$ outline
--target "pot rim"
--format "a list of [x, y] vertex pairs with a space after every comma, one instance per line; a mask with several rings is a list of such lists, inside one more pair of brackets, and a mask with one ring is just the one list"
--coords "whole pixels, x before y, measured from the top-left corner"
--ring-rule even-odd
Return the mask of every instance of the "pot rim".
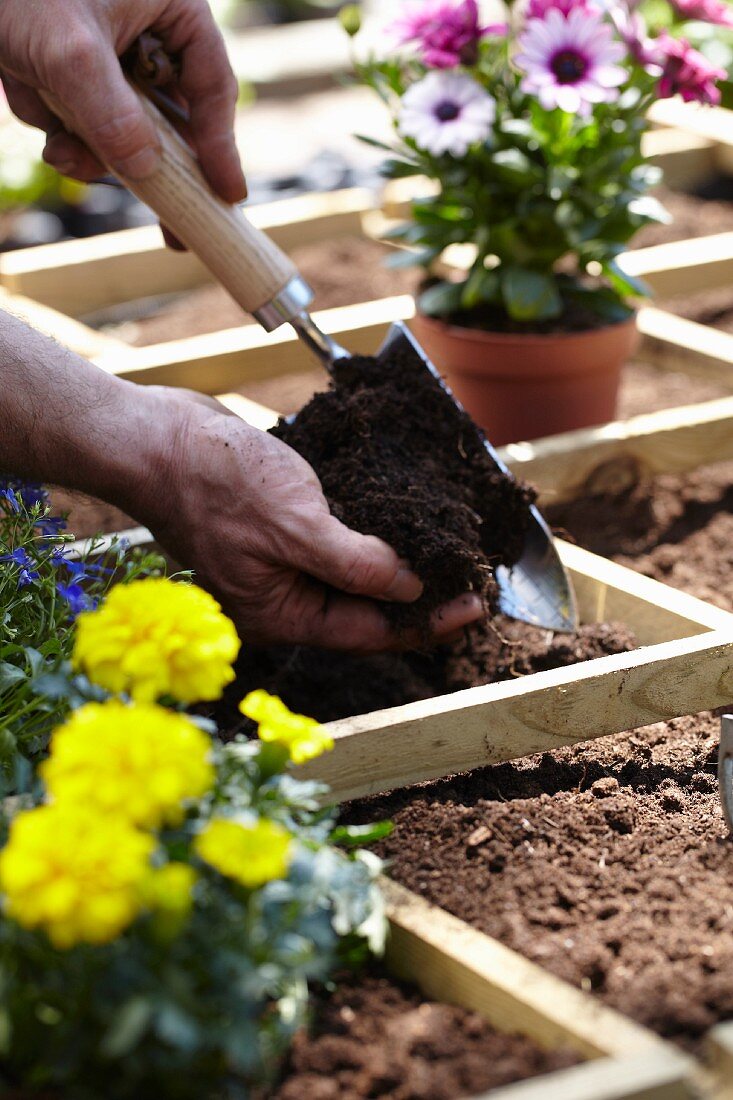
[[497, 344], [523, 344], [535, 344], [539, 345], [555, 342], [572, 343], [591, 339], [596, 335], [606, 334], [611, 330], [620, 330], [637, 327], [637, 309], [628, 319], [612, 322], [592, 328], [570, 332], [540, 333], [521, 333], [501, 332], [456, 325], [428, 315], [416, 308], [415, 318], [423, 321], [458, 339], [479, 341]]

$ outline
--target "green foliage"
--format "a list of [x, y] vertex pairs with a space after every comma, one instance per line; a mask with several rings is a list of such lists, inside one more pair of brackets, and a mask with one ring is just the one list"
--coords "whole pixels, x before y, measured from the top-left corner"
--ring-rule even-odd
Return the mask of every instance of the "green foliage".
[[99, 554], [100, 541], [91, 540], [83, 556], [72, 559], [66, 548], [74, 536], [63, 533], [64, 517], [51, 517], [47, 497], [41, 488], [0, 480], [0, 513], [0, 794], [12, 793], [29, 773], [24, 764], [35, 762], [45, 750], [51, 729], [62, 720], [71, 706], [99, 694], [81, 678], [71, 679], [68, 674], [76, 611], [95, 606], [113, 581], [126, 583], [142, 576], [160, 574], [166, 567], [160, 555], [127, 548], [115, 539], [105, 553]]

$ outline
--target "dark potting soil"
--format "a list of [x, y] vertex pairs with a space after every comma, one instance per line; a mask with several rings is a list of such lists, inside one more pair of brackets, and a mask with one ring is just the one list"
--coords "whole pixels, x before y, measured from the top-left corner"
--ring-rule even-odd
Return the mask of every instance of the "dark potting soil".
[[509, 680], [536, 672], [565, 666], [636, 648], [636, 638], [621, 624], [594, 624], [582, 626], [576, 634], [556, 634], [501, 617], [467, 630], [460, 642], [431, 650], [368, 656], [357, 656], [333, 652], [325, 660], [323, 651], [304, 647], [243, 647], [237, 666], [237, 678], [213, 713], [219, 726], [229, 738], [252, 727], [238, 712], [238, 702], [249, 691], [260, 687], [280, 697], [290, 709], [326, 722], [427, 699], [478, 685]]
[[481, 594], [490, 613], [495, 610], [497, 594], [494, 567], [515, 564], [521, 555], [535, 493], [497, 470], [489, 460], [472, 421], [447, 396], [416, 355], [399, 350], [385, 358], [353, 357], [336, 363], [333, 386], [325, 393], [317, 394], [292, 422], [281, 421], [273, 432], [302, 455], [316, 471], [333, 514], [353, 530], [380, 537], [392, 546], [424, 582], [424, 594], [413, 605], [384, 604], [384, 613], [398, 629], [414, 628], [427, 637], [430, 615], [437, 607], [470, 590]]
[[333, 993], [323, 993], [316, 999], [312, 1034], [300, 1033], [295, 1039], [283, 1079], [267, 1100], [453, 1100], [567, 1067], [579, 1061], [570, 1051], [545, 1052], [523, 1036], [498, 1033], [479, 1015], [457, 1007], [426, 1001], [415, 989], [394, 980], [375, 967], [363, 976], [344, 975]]
[[720, 811], [715, 774], [719, 720], [706, 715], [658, 724], [630, 733], [432, 783], [352, 804], [343, 815], [352, 823], [391, 818], [395, 832], [375, 847], [390, 863], [390, 875], [409, 888], [666, 1037], [694, 1051], [710, 1026], [733, 1015], [733, 843], [728, 839]]
[[724, 462], [683, 474], [665, 474], [640, 483], [634, 482], [633, 471], [626, 471], [632, 482], [617, 492], [581, 497], [574, 501], [549, 507], [544, 514], [556, 530], [570, 536], [582, 546], [733, 612], [733, 462]]

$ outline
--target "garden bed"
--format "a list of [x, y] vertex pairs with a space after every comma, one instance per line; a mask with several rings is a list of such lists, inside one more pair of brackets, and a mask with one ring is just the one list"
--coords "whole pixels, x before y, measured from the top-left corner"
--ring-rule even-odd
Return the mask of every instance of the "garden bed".
[[569, 1050], [546, 1051], [524, 1036], [499, 1033], [478, 1013], [424, 999], [416, 988], [399, 982], [374, 964], [365, 974], [341, 974], [333, 991], [321, 991], [315, 999], [312, 1032], [296, 1036], [281, 1082], [271, 1095], [273, 1100], [359, 1100], [370, 1096], [389, 1100], [448, 1100], [469, 1096], [576, 1065], [580, 1058]]

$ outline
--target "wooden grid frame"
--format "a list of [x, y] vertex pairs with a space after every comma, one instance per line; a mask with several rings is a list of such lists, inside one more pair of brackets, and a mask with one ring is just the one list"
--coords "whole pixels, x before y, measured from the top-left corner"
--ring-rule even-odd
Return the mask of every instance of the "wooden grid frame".
[[[594, 730], [600, 735], [727, 703], [733, 694], [733, 616], [576, 548], [563, 544], [560, 551], [573, 577], [584, 621], [618, 617], [633, 627], [645, 649], [565, 669], [330, 724], [337, 749], [307, 771], [332, 783], [336, 797], [346, 798], [574, 742], [587, 736], [588, 715], [604, 717]], [[426, 993], [479, 1011], [501, 1030], [518, 1030], [546, 1046], [567, 1043], [590, 1062], [576, 1068], [491, 1093], [495, 1100], [613, 1100], [691, 1096], [700, 1083], [700, 1068], [649, 1032], [392, 882], [383, 883], [392, 930], [389, 965], [396, 974], [414, 979]], [[134, 294], [180, 291], [209, 281], [195, 259], [165, 253], [148, 229], [9, 255], [0, 260], [1, 303], [112, 372], [142, 382], [166, 382], [218, 394], [250, 379], [296, 370], [303, 364], [299, 345], [281, 334], [264, 339], [257, 328], [243, 328], [145, 349], [131, 349], [83, 324], [74, 315], [102, 308]], [[690, 465], [732, 454], [733, 398], [696, 409], [678, 410], [544, 442], [507, 447], [504, 455], [515, 469], [539, 482], [545, 494], [572, 494], [631, 468], [664, 469], [688, 448]], [[363, 192], [351, 191], [329, 196], [312, 196], [258, 209], [255, 219], [288, 249], [309, 240], [361, 231], [369, 203]], [[320, 319], [355, 350], [372, 350], [389, 321], [409, 315], [411, 299], [398, 298], [325, 312]], [[225, 404], [261, 428], [269, 426], [277, 414], [235, 394], [222, 394]], [[421, 753], [430, 764], [414, 766]]]

